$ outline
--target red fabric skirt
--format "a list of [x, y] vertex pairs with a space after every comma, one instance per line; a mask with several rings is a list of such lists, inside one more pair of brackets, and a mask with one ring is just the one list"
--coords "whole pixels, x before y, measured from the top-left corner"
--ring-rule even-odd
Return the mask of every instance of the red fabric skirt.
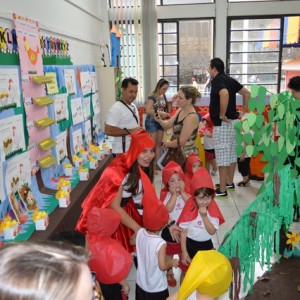
[[[120, 242], [126, 250], [130, 253], [135, 252], [135, 247], [130, 245], [129, 242], [130, 237], [134, 234], [134, 231], [122, 224], [120, 224], [117, 230], [112, 236], [112, 238]], [[126, 206], [122, 207], [130, 217], [134, 219], [140, 226], [143, 226], [142, 217], [137, 210], [134, 203], [132, 199], [131, 199], [124, 205]]]

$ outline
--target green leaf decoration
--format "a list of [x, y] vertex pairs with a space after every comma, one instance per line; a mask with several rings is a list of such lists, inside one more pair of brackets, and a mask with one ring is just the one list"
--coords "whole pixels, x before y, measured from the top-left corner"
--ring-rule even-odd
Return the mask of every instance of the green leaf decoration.
[[259, 195], [263, 193], [266, 189], [266, 188], [265, 184], [262, 184], [257, 192], [257, 195]]
[[249, 125], [247, 121], [244, 121], [242, 125], [243, 131], [247, 133], [248, 133], [250, 129]]
[[270, 136], [268, 136], [265, 132], [262, 137], [263, 143], [267, 146], [269, 146], [270, 140]]
[[251, 98], [249, 102], [248, 103], [248, 107], [250, 111], [254, 111], [256, 107], [256, 100], [255, 102], [254, 98]]
[[243, 137], [243, 138], [246, 143], [246, 144], [250, 145], [251, 144], [252, 146], [252, 137], [251, 133], [247, 132], [249, 133], [244, 134]]
[[256, 115], [256, 119], [255, 124], [258, 128], [261, 128], [262, 124], [263, 126], [264, 120], [264, 116], [262, 115]]
[[286, 149], [288, 154], [291, 154], [294, 149], [295, 145], [290, 143], [290, 142], [288, 139], [286, 142]]
[[257, 110], [259, 114], [262, 114], [264, 110], [266, 105], [264, 100], [260, 101], [257, 103]]
[[238, 155], [239, 157], [242, 153], [244, 149], [243, 145], [237, 145], [236, 150], [237, 157]]
[[243, 142], [243, 133], [242, 135], [239, 131], [236, 136], [237, 140], [237, 144], [242, 144]]
[[278, 146], [277, 142], [275, 142], [271, 144], [271, 155], [274, 156], [272, 157], [277, 156], [278, 150]]
[[295, 160], [295, 164], [299, 167], [300, 167], [300, 157], [297, 157]]
[[285, 108], [283, 104], [281, 104], [283, 103], [279, 104], [278, 109], [277, 108], [279, 118], [282, 119], [284, 115], [285, 111]]
[[273, 171], [273, 165], [272, 161], [269, 161], [268, 164], [265, 165], [262, 170], [263, 173], [269, 173]]
[[277, 123], [278, 130], [280, 134], [281, 135], [285, 135], [286, 123], [284, 120], [282, 120]]
[[246, 148], [246, 152], [249, 158], [250, 157], [253, 155], [254, 150], [254, 146], [250, 145], [247, 145]]
[[269, 110], [268, 115], [269, 122], [272, 123], [273, 122], [274, 114], [275, 116], [275, 111], [273, 110]]
[[250, 128], [253, 126], [256, 121], [257, 116], [254, 112], [250, 112], [247, 117], [247, 120]]
[[240, 122], [236, 122], [234, 125], [234, 128], [239, 131], [241, 130], [242, 126], [242, 122], [238, 121]]
[[258, 93], [258, 97], [262, 100], [264, 100], [266, 96], [267, 90], [265, 87], [261, 86], [259, 86]]
[[291, 107], [292, 107], [294, 114], [300, 107], [300, 101], [296, 100], [294, 100], [290, 99]]
[[254, 157], [258, 155], [259, 151], [258, 147], [256, 147], [254, 146], [253, 156], [252, 154], [253, 158]]
[[272, 95], [270, 98], [269, 103], [270, 101], [270, 106], [273, 110], [277, 105], [278, 101], [278, 99], [277, 95]]
[[295, 169], [291, 169], [291, 176], [292, 178], [296, 178], [298, 175], [298, 171]]
[[288, 138], [291, 144], [295, 144], [295, 133], [293, 129], [289, 129], [288, 132]]
[[266, 180], [266, 183], [268, 183], [273, 180], [274, 176], [274, 173], [272, 172], [270, 172]]
[[258, 132], [254, 133], [253, 138], [254, 143], [256, 146], [259, 142], [261, 138], [261, 137], [260, 133], [256, 133]]
[[280, 152], [282, 150], [285, 140], [286, 139], [282, 136], [280, 136], [278, 140], [278, 151]]
[[260, 160], [266, 161], [270, 161], [272, 158], [269, 147], [265, 147], [265, 145], [263, 150], [264, 151], [262, 151], [264, 155], [262, 156], [265, 158]]
[[259, 86], [257, 85], [252, 85], [251, 88], [251, 94], [253, 97], [257, 97], [259, 92]]

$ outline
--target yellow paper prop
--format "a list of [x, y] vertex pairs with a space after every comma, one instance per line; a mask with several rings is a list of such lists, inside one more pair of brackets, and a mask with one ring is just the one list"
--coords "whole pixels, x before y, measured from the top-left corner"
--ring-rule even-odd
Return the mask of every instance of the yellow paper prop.
[[207, 251], [198, 251], [191, 263], [181, 286], [179, 290], [178, 300], [185, 300], [191, 293], [197, 289], [201, 294], [206, 295], [212, 297], [218, 297], [226, 292], [232, 280], [232, 269], [231, 265], [229, 261], [224, 255], [219, 252], [215, 250], [209, 250]]

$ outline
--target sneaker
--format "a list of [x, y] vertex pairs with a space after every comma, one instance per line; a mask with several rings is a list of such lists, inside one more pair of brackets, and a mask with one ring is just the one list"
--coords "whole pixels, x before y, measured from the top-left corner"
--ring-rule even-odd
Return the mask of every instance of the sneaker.
[[[235, 184], [234, 183], [230, 184], [226, 183], [226, 189], [230, 190], [234, 190], [235, 188]], [[218, 190], [220, 186], [220, 184], [215, 184], [215, 186]]]
[[229, 195], [227, 195], [227, 191], [223, 192], [221, 192], [219, 188], [216, 188], [215, 192], [217, 197], [220, 197], [225, 198]]

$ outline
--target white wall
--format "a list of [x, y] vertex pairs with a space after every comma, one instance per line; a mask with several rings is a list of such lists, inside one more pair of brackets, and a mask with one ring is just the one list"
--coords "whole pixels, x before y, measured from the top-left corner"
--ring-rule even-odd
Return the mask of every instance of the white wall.
[[1, 0], [0, 22], [1, 26], [7, 26], [13, 28], [12, 13], [38, 21], [41, 29], [41, 34], [50, 35], [67, 39], [70, 45], [70, 52], [71, 58], [74, 64], [101, 64], [100, 53], [100, 45], [104, 45], [108, 40], [108, 22], [107, 9], [102, 9], [101, 4], [106, 1], [91, 0], [28, 0], [24, 1], [20, 0]]

